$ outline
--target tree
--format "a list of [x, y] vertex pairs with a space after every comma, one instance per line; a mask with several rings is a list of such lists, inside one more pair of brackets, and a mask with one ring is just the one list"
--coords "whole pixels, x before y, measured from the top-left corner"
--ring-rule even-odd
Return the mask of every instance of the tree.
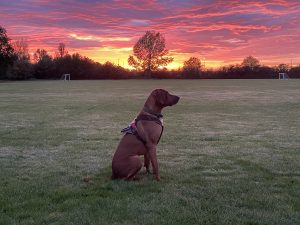
[[134, 46], [133, 49], [134, 56], [129, 56], [128, 60], [128, 64], [138, 70], [142, 70], [146, 72], [151, 76], [151, 71], [156, 70], [161, 66], [165, 66], [173, 61], [173, 57], [163, 57], [168, 54], [168, 50], [164, 49], [166, 48], [165, 39], [162, 34], [151, 31], [147, 31], [144, 36], [141, 37]]
[[54, 78], [55, 68], [55, 66], [52, 58], [50, 55], [49, 56], [45, 50], [42, 50], [38, 49], [35, 54], [36, 64], [34, 64], [34, 74], [35, 78], [41, 79], [45, 79]]
[[28, 79], [32, 77], [32, 65], [30, 62], [30, 57], [28, 47], [28, 45], [24, 39], [20, 39], [13, 43], [12, 47], [13, 46], [16, 57], [16, 59], [11, 66], [10, 65], [7, 71], [7, 78], [10, 79], [19, 80]]
[[8, 37], [4, 28], [0, 26], [0, 79], [2, 78], [6, 78], [6, 74], [8, 67], [13, 65], [13, 63], [16, 59], [16, 56], [13, 48], [11, 44], [10, 45], [10, 40]]
[[300, 78], [300, 65], [299, 65], [295, 67], [292, 67], [289, 72], [289, 77], [292, 78]]
[[22, 58], [14, 61], [13, 65], [8, 67], [7, 74], [7, 78], [13, 80], [22, 80], [29, 79], [33, 77], [32, 74], [33, 70], [32, 69], [33, 67], [29, 60], [27, 60]]
[[260, 66], [259, 60], [251, 56], [249, 56], [245, 58], [242, 63], [242, 67], [248, 68], [253, 71], [255, 67], [256, 68]]
[[44, 57], [48, 55], [47, 51], [43, 49], [37, 49], [35, 53], [34, 54], [34, 59], [36, 63], [37, 63], [43, 59]]
[[184, 62], [183, 71], [183, 75], [189, 78], [199, 78], [200, 74], [201, 67], [202, 67], [200, 59], [199, 59], [196, 57], [191, 57], [186, 61]]
[[14, 42], [12, 46], [13, 46], [15, 52], [18, 58], [18, 60], [28, 60], [28, 61], [30, 60], [30, 56], [28, 48], [28, 45], [26, 41], [22, 38]]
[[289, 66], [286, 64], [280, 64], [276, 67], [276, 71], [280, 73], [287, 73], [289, 70]]
[[66, 45], [63, 43], [59, 43], [58, 50], [57, 54], [56, 52], [57, 57], [61, 58], [67, 55], [68, 53], [68, 51], [66, 49]]

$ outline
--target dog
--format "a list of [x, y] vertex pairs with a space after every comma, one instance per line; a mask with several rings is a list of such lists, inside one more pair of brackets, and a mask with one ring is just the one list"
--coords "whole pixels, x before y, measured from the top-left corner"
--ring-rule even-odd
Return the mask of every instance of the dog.
[[134, 180], [136, 175], [141, 169], [143, 166], [140, 157], [142, 154], [144, 157], [144, 166], [149, 174], [150, 172], [150, 162], [151, 162], [153, 173], [157, 181], [160, 181], [160, 176], [157, 158], [156, 147], [160, 139], [163, 132], [163, 117], [161, 113], [163, 108], [177, 104], [180, 98], [175, 95], [171, 95], [168, 91], [161, 89], [156, 89], [151, 92], [145, 103], [143, 108], [136, 118], [131, 122], [129, 126], [123, 129], [122, 132], [125, 133], [118, 145], [112, 160], [112, 179]]

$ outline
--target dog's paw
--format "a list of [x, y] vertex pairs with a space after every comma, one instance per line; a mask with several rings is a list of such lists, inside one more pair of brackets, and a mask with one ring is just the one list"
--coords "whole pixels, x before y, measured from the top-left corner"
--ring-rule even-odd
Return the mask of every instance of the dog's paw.
[[92, 184], [93, 182], [92, 177], [88, 176], [87, 176], [82, 179], [83, 181], [84, 182], [88, 184]]
[[156, 180], [159, 181], [161, 180], [161, 177], [158, 175], [156, 175]]

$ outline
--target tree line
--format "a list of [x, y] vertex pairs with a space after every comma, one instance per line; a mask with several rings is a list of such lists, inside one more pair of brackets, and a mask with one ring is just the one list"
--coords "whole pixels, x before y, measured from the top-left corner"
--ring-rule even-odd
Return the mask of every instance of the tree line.
[[143, 78], [170, 79], [248, 79], [263, 78], [274, 79], [278, 78], [278, 73], [283, 72], [288, 74], [290, 78], [300, 78], [300, 66], [291, 67], [285, 64], [281, 64], [274, 67], [265, 66], [260, 64], [259, 60], [251, 56], [246, 57], [240, 64], [224, 66], [216, 70], [205, 68], [198, 57], [191, 57], [184, 62], [183, 67], [175, 70], [167, 70], [166, 66], [173, 61], [172, 57], [167, 56], [169, 52], [166, 48], [166, 41], [161, 33], [152, 31], [147, 31], [137, 42], [133, 47], [133, 55], [128, 57], [128, 62], [134, 69], [130, 70], [114, 64], [108, 61], [105, 63], [99, 63], [77, 53], [69, 54], [64, 43], [59, 43], [54, 56], [52, 56], [44, 49], [37, 49], [31, 58], [30, 56], [27, 43], [22, 39], [12, 43], [4, 28], [0, 26], [0, 79], [16, 80], [37, 79], [61, 79], [63, 74], [71, 74], [71, 79], [136, 79]]

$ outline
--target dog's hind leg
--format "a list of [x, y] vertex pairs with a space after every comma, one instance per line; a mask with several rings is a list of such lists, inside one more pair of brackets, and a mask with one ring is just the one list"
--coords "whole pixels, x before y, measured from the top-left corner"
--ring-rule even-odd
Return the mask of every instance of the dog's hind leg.
[[139, 156], [131, 156], [129, 162], [129, 169], [128, 174], [125, 180], [128, 180], [129, 181], [134, 179], [136, 174], [139, 172], [142, 167], [142, 163]]

